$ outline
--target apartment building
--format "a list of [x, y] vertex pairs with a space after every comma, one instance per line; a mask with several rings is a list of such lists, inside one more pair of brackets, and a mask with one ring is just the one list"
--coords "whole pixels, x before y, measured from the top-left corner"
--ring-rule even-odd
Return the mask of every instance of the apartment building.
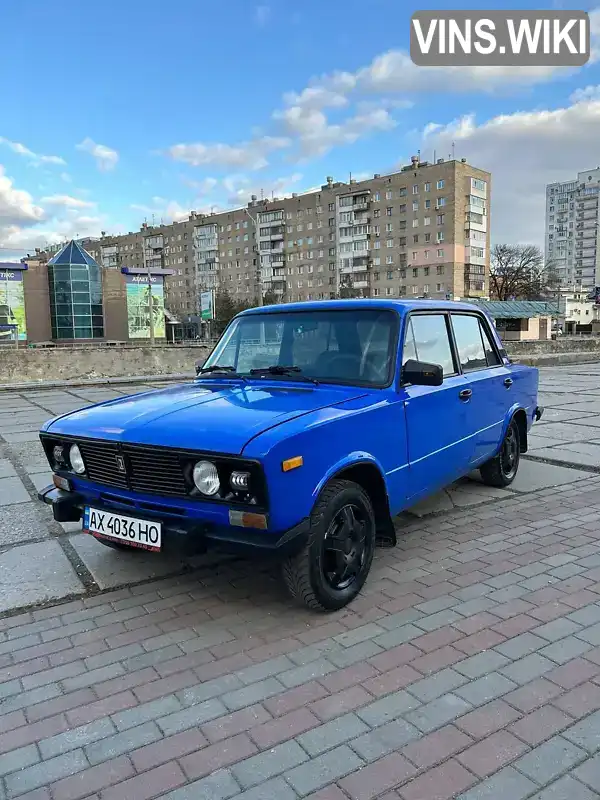
[[[486, 297], [488, 289], [490, 228], [489, 222], [490, 174], [461, 161], [440, 159], [433, 165], [413, 156], [410, 165], [391, 175], [374, 175], [372, 179], [337, 184], [331, 177], [318, 191], [279, 200], [251, 201], [248, 210], [255, 219], [258, 262], [262, 296], [291, 301], [357, 296], [455, 297]], [[220, 283], [232, 284], [230, 261], [221, 246], [218, 274]], [[214, 221], [221, 236], [223, 227], [215, 214]]]
[[579, 172], [575, 180], [549, 184], [546, 188], [545, 253], [546, 263], [555, 269], [560, 279], [561, 287], [572, 290], [590, 289], [600, 285], [599, 209], [600, 181], [600, 167], [591, 170]]
[[172, 314], [182, 316], [198, 313], [200, 293], [208, 289], [225, 290], [235, 298], [253, 303], [328, 299], [336, 297], [403, 297], [462, 298], [487, 296], [489, 271], [491, 175], [460, 160], [437, 159], [433, 164], [414, 156], [411, 163], [397, 172], [360, 181], [336, 182], [330, 177], [318, 190], [278, 199], [252, 199], [246, 207], [205, 215], [192, 212], [188, 219], [168, 225], [152, 226], [145, 224], [136, 232], [81, 242], [101, 266], [108, 268], [134, 267], [167, 268], [175, 272], [165, 280], [165, 304]]
[[134, 268], [165, 269], [173, 270], [174, 274], [165, 278], [165, 303], [170, 312], [178, 317], [195, 313], [197, 306], [194, 270], [193, 239], [195, 215], [190, 215], [189, 219], [167, 225], [151, 226], [144, 222], [139, 231], [115, 236], [108, 236], [104, 234], [98, 239], [81, 239], [82, 245], [102, 267], [109, 269]]

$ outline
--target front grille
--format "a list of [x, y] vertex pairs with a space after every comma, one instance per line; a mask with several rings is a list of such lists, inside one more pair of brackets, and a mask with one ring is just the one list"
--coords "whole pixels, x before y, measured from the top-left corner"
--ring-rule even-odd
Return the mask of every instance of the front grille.
[[[120, 445], [111, 443], [79, 440], [78, 444], [86, 465], [88, 478], [103, 485], [129, 489], [145, 493], [180, 497], [190, 495], [186, 485], [181, 463], [177, 454], [166, 450], [141, 448], [129, 445]], [[125, 467], [125, 472], [119, 468], [119, 464]]]
[[[87, 479], [104, 487], [138, 492], [143, 494], [175, 498], [198, 499], [215, 503], [225, 503], [230, 506], [251, 507], [255, 512], [268, 508], [268, 496], [264, 472], [258, 462], [228, 455], [124, 443], [42, 433], [41, 440], [51, 467], [60, 474], [64, 473], [73, 477], [68, 462], [69, 446], [77, 443], [87, 469], [80, 479]], [[214, 463], [219, 474], [221, 489], [218, 494], [208, 497], [201, 495], [194, 486], [192, 475], [194, 463], [205, 459]], [[230, 483], [231, 472], [236, 470], [248, 471], [250, 475], [250, 494], [242, 494], [232, 491]], [[57, 447], [64, 449], [66, 460], [56, 462], [53, 450]]]

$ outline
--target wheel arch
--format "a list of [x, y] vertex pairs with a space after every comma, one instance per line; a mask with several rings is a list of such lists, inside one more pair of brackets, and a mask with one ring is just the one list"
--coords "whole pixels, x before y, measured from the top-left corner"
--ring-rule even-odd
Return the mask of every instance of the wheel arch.
[[521, 453], [526, 453], [528, 448], [528, 435], [527, 416], [526, 412], [523, 408], [519, 408], [512, 414], [511, 420], [515, 421], [517, 425], [519, 433], [519, 444]]
[[388, 490], [383, 472], [375, 461], [365, 458], [361, 458], [338, 466], [321, 482], [317, 494], [317, 498], [326, 486], [333, 480], [345, 480], [354, 482], [362, 488], [368, 495], [373, 506], [378, 537], [387, 541], [392, 540], [391, 544], [396, 545], [396, 536], [390, 512]]

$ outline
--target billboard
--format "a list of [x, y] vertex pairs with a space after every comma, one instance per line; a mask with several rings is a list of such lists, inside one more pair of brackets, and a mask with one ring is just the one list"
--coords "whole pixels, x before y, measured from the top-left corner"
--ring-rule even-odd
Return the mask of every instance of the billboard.
[[214, 290], [210, 290], [201, 292], [200, 298], [201, 320], [210, 320], [214, 319]]
[[164, 281], [162, 276], [134, 275], [126, 274], [127, 313], [128, 321], [128, 336], [133, 339], [147, 339], [151, 338], [150, 327], [150, 297], [151, 295], [154, 321], [154, 338], [166, 338], [165, 327]]
[[18, 331], [18, 339], [22, 341], [27, 339], [25, 312], [23, 278], [23, 268], [21, 264], [12, 264], [0, 263], [0, 341], [15, 341], [15, 331]]

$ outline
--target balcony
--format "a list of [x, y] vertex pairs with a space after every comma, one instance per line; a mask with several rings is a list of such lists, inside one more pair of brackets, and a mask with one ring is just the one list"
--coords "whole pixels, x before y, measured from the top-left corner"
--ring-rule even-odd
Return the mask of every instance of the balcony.
[[354, 211], [366, 211], [369, 207], [370, 204], [368, 199], [365, 198], [364, 200], [356, 200], [353, 202], [352, 209]]
[[369, 256], [362, 256], [358, 257], [352, 257], [352, 268], [359, 267], [366, 268], [371, 266], [371, 260]]
[[485, 275], [485, 266], [474, 263], [466, 263], [464, 273], [465, 271], [465, 276], [480, 276], [479, 279], [483, 280]]
[[357, 289], [364, 289], [369, 287], [369, 282], [365, 280], [355, 280], [354, 282], [353, 280], [352, 288]]

